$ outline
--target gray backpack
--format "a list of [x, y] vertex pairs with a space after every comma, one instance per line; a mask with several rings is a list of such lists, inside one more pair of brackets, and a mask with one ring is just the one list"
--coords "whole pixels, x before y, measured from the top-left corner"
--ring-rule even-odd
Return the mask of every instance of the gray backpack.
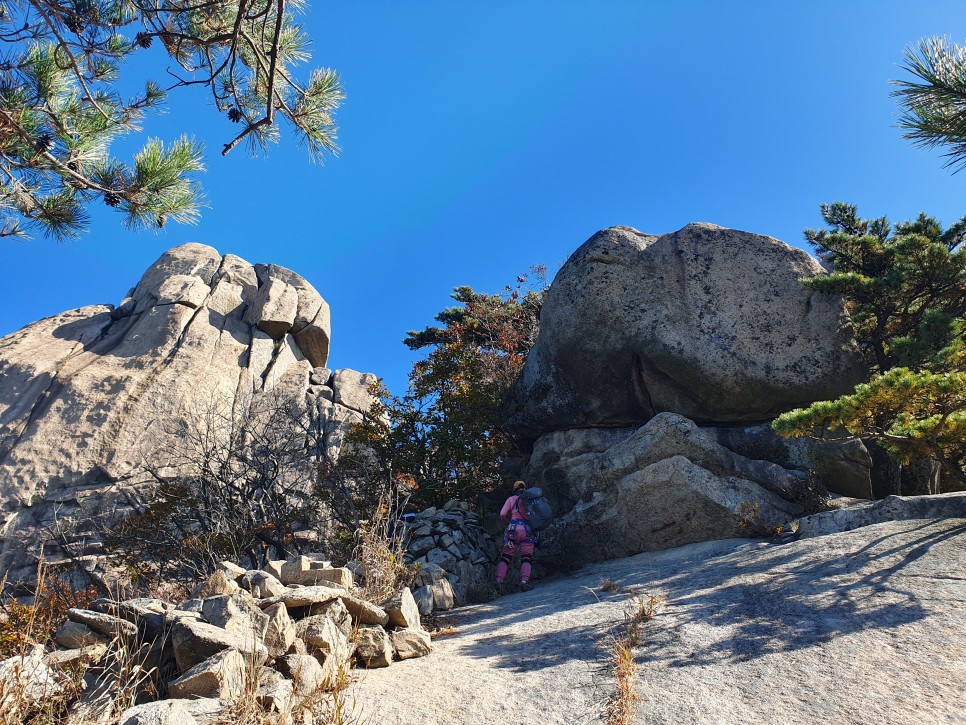
[[551, 522], [554, 516], [552, 508], [539, 487], [528, 488], [520, 494], [516, 505], [521, 512], [526, 514], [530, 531], [537, 532], [544, 530]]

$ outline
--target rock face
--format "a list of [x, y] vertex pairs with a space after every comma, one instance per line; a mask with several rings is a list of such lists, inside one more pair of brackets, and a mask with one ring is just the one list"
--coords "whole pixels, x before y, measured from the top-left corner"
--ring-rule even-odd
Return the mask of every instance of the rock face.
[[541, 313], [539, 338], [529, 356], [508, 408], [511, 426], [533, 438], [544, 432], [576, 427], [640, 425], [661, 411], [677, 412], [699, 423], [758, 423], [792, 408], [843, 394], [865, 379], [867, 371], [854, 342], [850, 322], [840, 299], [806, 290], [798, 280], [822, 273], [820, 265], [807, 254], [768, 237], [706, 224], [691, 224], [675, 233], [654, 237], [627, 227], [613, 227], [597, 233], [574, 253], [555, 278]]
[[[452, 618], [458, 633], [433, 642], [434, 653], [403, 668], [369, 671], [355, 694], [366, 707], [362, 717], [388, 725], [418, 725], [459, 720], [459, 713], [472, 713], [473, 724], [494, 725], [507, 722], [507, 713], [533, 710], [534, 693], [542, 693], [539, 722], [562, 725], [595, 722], [611, 686], [606, 636], [627, 619], [639, 596], [663, 599], [653, 620], [645, 623], [633, 655], [639, 665], [634, 682], [641, 699], [631, 721], [651, 725], [678, 725], [683, 722], [741, 725], [750, 721], [795, 722], [847, 725], [941, 724], [963, 722], [963, 654], [966, 648], [966, 580], [961, 576], [966, 555], [966, 519], [896, 521], [780, 544], [741, 540], [714, 541], [587, 566], [574, 576], [540, 582], [532, 592], [500, 598], [489, 605], [459, 610]], [[443, 682], [430, 699], [410, 696], [429, 682]], [[617, 584], [619, 591], [602, 591], [604, 578]]]
[[[289, 270], [273, 265], [255, 265], [200, 244], [186, 244], [164, 253], [116, 308], [108, 304], [86, 307], [46, 318], [0, 340], [0, 571], [10, 569], [11, 580], [30, 574], [34, 563], [27, 550], [56, 521], [129, 513], [146, 489], [135, 474], [145, 457], [164, 449], [165, 426], [158, 422], [181, 411], [200, 411], [217, 401], [238, 415], [268, 395], [303, 400], [308, 408], [341, 426], [358, 419], [368, 403], [366, 374], [328, 370], [330, 329], [328, 305], [306, 280]], [[332, 390], [338, 380], [346, 389]]]
[[523, 477], [532, 485], [540, 485], [560, 515], [540, 537], [540, 560], [553, 568], [569, 568], [586, 563], [653, 550], [672, 548], [699, 541], [744, 536], [753, 530], [774, 529], [799, 516], [807, 505], [821, 504], [823, 491], [814, 491], [805, 475], [762, 460], [753, 460], [737, 454], [719, 444], [712, 432], [679, 415], [663, 412], [630, 434], [619, 430], [595, 429], [561, 431], [540, 437]]

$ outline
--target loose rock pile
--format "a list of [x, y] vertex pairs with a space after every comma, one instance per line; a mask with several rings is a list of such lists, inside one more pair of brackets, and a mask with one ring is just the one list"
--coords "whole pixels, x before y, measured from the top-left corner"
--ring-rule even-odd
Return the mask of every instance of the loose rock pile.
[[440, 509], [433, 507], [417, 514], [407, 525], [407, 560], [419, 565], [413, 596], [421, 613], [427, 614], [435, 610], [446, 610], [469, 602], [474, 592], [485, 588], [490, 579], [491, 567], [498, 557], [498, 547], [494, 540], [483, 528], [478, 516], [465, 501], [450, 500]]
[[0, 663], [0, 709], [4, 706], [3, 693], [26, 692], [33, 700], [60, 694], [61, 673], [88, 666], [84, 695], [72, 705], [72, 717], [85, 724], [107, 722], [125, 685], [120, 673], [136, 662], [149, 674], [152, 686], [165, 698], [126, 709], [120, 717], [121, 724], [166, 723], [202, 725], [224, 715], [233, 702], [248, 693], [266, 710], [278, 712], [285, 721], [310, 725], [314, 720], [308, 705], [322, 691], [335, 689], [348, 666], [385, 667], [394, 662], [430, 654], [431, 635], [422, 628], [418, 607], [408, 587], [379, 605], [366, 599], [353, 585], [353, 574], [312, 554], [269, 563], [264, 570], [246, 570], [228, 562], [193, 590], [192, 597], [176, 605], [159, 599], [95, 600], [88, 609], [69, 609], [67, 622], [56, 635], [57, 650], [45, 653], [42, 647]]

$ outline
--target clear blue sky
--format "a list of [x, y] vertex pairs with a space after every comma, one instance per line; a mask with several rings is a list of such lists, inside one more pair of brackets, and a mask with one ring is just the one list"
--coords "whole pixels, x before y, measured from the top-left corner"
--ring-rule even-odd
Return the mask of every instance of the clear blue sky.
[[147, 124], [147, 132], [169, 139], [187, 130], [209, 148], [208, 171], [202, 177], [210, 206], [199, 226], [170, 225], [159, 235], [127, 233], [108, 209], [97, 213], [91, 234], [63, 246], [40, 238], [25, 242], [3, 240], [7, 271], [1, 288], [0, 335], [37, 319], [85, 304], [116, 303], [165, 249], [194, 240], [250, 260], [285, 265], [306, 277], [332, 305], [332, 366], [375, 372], [401, 393], [412, 357], [400, 342], [406, 331], [428, 325], [457, 284], [495, 292], [539, 262], [555, 270], [591, 233], [611, 225], [628, 225], [653, 234], [673, 231], [696, 220], [763, 233], [800, 246], [803, 227], [820, 225], [820, 202], [851, 200], [865, 215], [904, 219], [926, 210], [947, 225], [966, 214], [966, 175], [945, 172], [938, 154], [916, 150], [901, 138], [888, 80], [899, 77], [903, 48], [926, 35], [941, 34], [966, 42], [966, 5], [960, 2], [648, 2], [644, 0], [443, 2], [431, 1], [335, 0], [310, 7], [303, 21], [314, 42], [313, 65], [334, 67], [342, 76], [348, 98], [338, 115], [342, 153], [322, 166], [309, 164], [290, 140], [255, 160], [240, 148], [222, 159], [220, 148], [237, 131], [197, 93], [173, 95], [168, 114]]

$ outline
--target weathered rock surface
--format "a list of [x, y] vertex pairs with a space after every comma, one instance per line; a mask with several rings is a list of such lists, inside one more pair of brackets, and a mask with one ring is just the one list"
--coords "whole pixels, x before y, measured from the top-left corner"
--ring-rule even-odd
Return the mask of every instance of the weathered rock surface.
[[261, 641], [229, 632], [209, 623], [178, 618], [171, 630], [171, 639], [179, 670], [186, 671], [224, 650], [231, 649], [237, 650], [257, 664], [263, 663], [268, 657], [268, 650]]
[[43, 645], [37, 645], [23, 655], [15, 655], [0, 662], [0, 711], [16, 712], [21, 709], [25, 710], [32, 704], [61, 694], [63, 688], [55, 674], [45, 661]]
[[882, 500], [857, 503], [848, 507], [820, 513], [799, 519], [798, 536], [807, 538], [832, 533], [851, 530], [884, 522], [914, 519], [966, 519], [966, 492], [952, 492], [954, 493], [910, 497], [890, 496]]
[[430, 634], [421, 628], [396, 629], [389, 633], [393, 649], [400, 660], [405, 660], [424, 656], [430, 653], [432, 649]]
[[296, 638], [296, 631], [294, 622], [288, 614], [286, 606], [280, 602], [267, 608], [264, 614], [269, 618], [263, 640], [269, 652], [269, 656], [274, 658], [281, 657], [290, 649]]
[[199, 725], [198, 720], [192, 715], [187, 703], [181, 700], [164, 700], [135, 706], [124, 711], [120, 716], [120, 725]]
[[[240, 415], [266, 396], [292, 396], [317, 415], [342, 426], [357, 420], [366, 405], [367, 374], [327, 370], [330, 330], [328, 305], [308, 282], [292, 271], [273, 265], [255, 265], [200, 244], [186, 244], [165, 252], [117, 307], [106, 305], [84, 307], [41, 320], [0, 339], [0, 572], [9, 570], [10, 579], [29, 578], [36, 563], [31, 555], [42, 533], [56, 522], [77, 521], [75, 555], [86, 555], [93, 521], [131, 513], [154, 484], [137, 474], [145, 459], [164, 468], [166, 451], [173, 450], [164, 421], [219, 405]], [[330, 440], [330, 453], [338, 451], [343, 433], [337, 429]], [[44, 553], [56, 563], [56, 552], [50, 548]], [[332, 399], [351, 401], [349, 408]]]
[[204, 697], [229, 699], [244, 690], [249, 666], [244, 656], [234, 649], [227, 649], [194, 666], [168, 685], [169, 697], [174, 699]]
[[282, 658], [275, 664], [279, 671], [294, 683], [294, 694], [298, 697], [307, 697], [313, 695], [322, 687], [326, 685], [323, 667], [316, 658], [308, 655], [291, 654]]
[[539, 337], [528, 357], [508, 410], [512, 426], [534, 438], [544, 432], [576, 427], [640, 425], [662, 411], [676, 412], [701, 423], [763, 422], [788, 409], [846, 393], [867, 376], [841, 299], [804, 289], [799, 279], [823, 273], [820, 265], [805, 252], [768, 237], [706, 224], [690, 224], [677, 232], [656, 237], [625, 227], [613, 227], [597, 233], [574, 253], [555, 278], [541, 312]]
[[393, 649], [389, 634], [382, 627], [374, 626], [361, 626], [358, 632], [356, 642], [356, 656], [368, 668], [388, 667], [392, 663], [393, 655]]
[[560, 515], [540, 538], [542, 561], [554, 568], [571, 568], [584, 563], [706, 540], [747, 535], [747, 526], [775, 528], [800, 515], [813, 492], [804, 472], [787, 470], [775, 464], [738, 455], [718, 443], [714, 433], [675, 413], [661, 413], [637, 430], [576, 429], [545, 434], [536, 443], [525, 476], [530, 483], [541, 487]]
[[[665, 599], [654, 619], [644, 624], [640, 646], [632, 650], [639, 667], [636, 688], [643, 697], [632, 722], [665, 725], [693, 722], [739, 725], [753, 720], [813, 722], [871, 725], [962, 723], [962, 685], [966, 670], [966, 581], [961, 574], [966, 555], [966, 519], [892, 522], [781, 544], [741, 540], [707, 542], [587, 566], [574, 576], [541, 582], [533, 591], [458, 610], [449, 615], [457, 633], [433, 642], [433, 656], [383, 670], [370, 670], [354, 692], [365, 717], [389, 725], [419, 725], [463, 721], [467, 712], [478, 725], [505, 724], [508, 714], [533, 710], [533, 692], [553, 694], [541, 698], [540, 722], [561, 724], [605, 722], [604, 705], [613, 688], [606, 644], [634, 606], [634, 597], [653, 594]], [[431, 698], [410, 698], [428, 682], [444, 682]], [[606, 577], [621, 587], [620, 593], [606, 593], [599, 586]]]
[[710, 428], [706, 429], [718, 442], [738, 455], [752, 459], [769, 461], [783, 467], [813, 471], [829, 491], [845, 496], [857, 498], [873, 498], [871, 474], [874, 460], [861, 440], [841, 439], [824, 441], [812, 438], [784, 438], [776, 434], [768, 423], [759, 426]]
[[401, 591], [382, 604], [382, 608], [386, 611], [389, 618], [388, 622], [389, 626], [405, 628], [422, 628], [418, 609], [410, 589], [405, 586]]

